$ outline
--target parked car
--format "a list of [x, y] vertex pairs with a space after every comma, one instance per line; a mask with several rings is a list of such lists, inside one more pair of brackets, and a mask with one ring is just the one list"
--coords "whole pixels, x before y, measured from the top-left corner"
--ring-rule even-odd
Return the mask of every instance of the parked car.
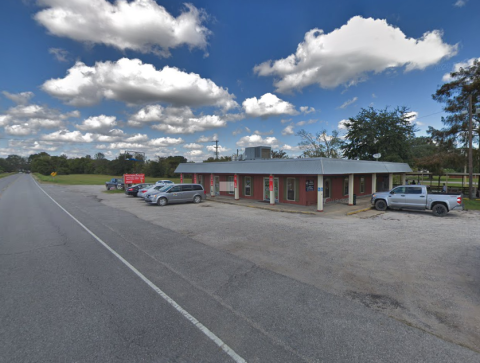
[[159, 185], [163, 186], [171, 184], [173, 184], [175, 183], [169, 180], [158, 180], [155, 184], [155, 185]]
[[146, 201], [152, 204], [157, 204], [160, 206], [164, 206], [170, 203], [182, 203], [189, 202], [200, 203], [206, 196], [206, 192], [201, 184], [173, 184], [161, 189], [157, 194], [150, 195]]
[[123, 179], [117, 178], [112, 178], [111, 180], [106, 182], [105, 185], [107, 190], [112, 189], [110, 188], [118, 189], [122, 189], [124, 188], [124, 184]]
[[373, 193], [371, 202], [377, 210], [384, 211], [388, 208], [393, 209], [410, 209], [431, 210], [435, 216], [443, 217], [450, 211], [456, 209], [463, 209], [462, 201], [462, 197], [460, 193], [428, 193], [426, 185], [400, 185], [388, 192]]
[[137, 184], [132, 186], [125, 189], [125, 194], [127, 195], [131, 195], [135, 197], [137, 196], [139, 190], [143, 188], [152, 186], [154, 184], [148, 183], [144, 183], [140, 184]]
[[[137, 197], [139, 197], [144, 198], [146, 193], [149, 191], [155, 190], [155, 191], [160, 189], [163, 187], [160, 185], [150, 185], [143, 188], [140, 188], [138, 191]], [[156, 188], [158, 189], [153, 189]]]
[[165, 188], [165, 186], [158, 185], [154, 185], [148, 189], [147, 190], [143, 195], [144, 200], [149, 196], [153, 194], [157, 194], [161, 189]]

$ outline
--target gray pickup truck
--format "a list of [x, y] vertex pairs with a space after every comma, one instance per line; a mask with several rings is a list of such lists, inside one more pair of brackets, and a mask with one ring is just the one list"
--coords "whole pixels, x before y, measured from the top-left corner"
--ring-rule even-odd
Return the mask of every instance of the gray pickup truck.
[[371, 202], [377, 210], [384, 211], [388, 208], [393, 209], [408, 209], [431, 210], [435, 216], [443, 217], [450, 211], [456, 209], [463, 209], [461, 193], [428, 193], [426, 185], [400, 185], [388, 192], [379, 192], [372, 195]]

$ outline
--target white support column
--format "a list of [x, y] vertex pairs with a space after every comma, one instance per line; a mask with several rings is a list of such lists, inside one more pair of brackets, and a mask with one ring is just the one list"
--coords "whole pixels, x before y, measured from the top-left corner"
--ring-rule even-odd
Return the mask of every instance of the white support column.
[[215, 191], [214, 178], [214, 174], [211, 174], [210, 179], [210, 193], [211, 197], [215, 197]]
[[239, 183], [238, 176], [236, 173], [234, 176], [234, 198], [235, 200], [239, 200], [239, 189], [238, 187]]
[[317, 175], [317, 211], [319, 212], [323, 212], [324, 204], [323, 196], [324, 196], [323, 186], [324, 184], [323, 179], [323, 175]]
[[390, 173], [389, 176], [389, 190], [393, 189], [393, 173]]
[[269, 182], [270, 196], [270, 204], [273, 205], [275, 204], [275, 200], [274, 183], [274, 178], [272, 174], [271, 174], [269, 178]]
[[373, 173], [372, 176], [372, 185], [371, 194], [376, 193], [377, 189], [377, 177], [376, 173]]
[[348, 205], [351, 206], [353, 205], [354, 184], [354, 174], [349, 174], [348, 181], [348, 189], [349, 193], [348, 198]]
[[401, 183], [402, 185], [406, 185], [406, 173], [402, 173], [401, 176]]

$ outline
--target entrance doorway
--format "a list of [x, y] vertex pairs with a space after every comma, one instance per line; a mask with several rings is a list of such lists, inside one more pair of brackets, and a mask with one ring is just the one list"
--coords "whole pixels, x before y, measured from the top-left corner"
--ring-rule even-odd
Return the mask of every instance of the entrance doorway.
[[[270, 201], [270, 195], [269, 182], [269, 178], [267, 177], [268, 178], [264, 178], [264, 191], [263, 196], [265, 201]], [[273, 182], [275, 201], [277, 204], [279, 201], [279, 179], [274, 177]]]

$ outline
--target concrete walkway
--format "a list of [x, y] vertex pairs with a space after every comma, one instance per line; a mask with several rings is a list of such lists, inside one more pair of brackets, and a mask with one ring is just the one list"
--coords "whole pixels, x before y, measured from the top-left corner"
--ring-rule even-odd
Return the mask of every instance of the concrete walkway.
[[261, 209], [278, 212], [291, 213], [305, 214], [321, 216], [344, 216], [359, 213], [371, 209], [372, 206], [370, 202], [371, 198], [370, 196], [358, 197], [356, 205], [352, 206], [348, 206], [347, 200], [341, 200], [324, 204], [324, 212], [317, 212], [316, 205], [307, 206], [285, 203], [279, 203], [272, 205], [267, 202], [248, 199], [240, 199], [235, 201], [233, 197], [223, 196], [218, 196], [212, 197], [207, 194], [207, 201], [211, 202], [222, 203], [246, 207]]

